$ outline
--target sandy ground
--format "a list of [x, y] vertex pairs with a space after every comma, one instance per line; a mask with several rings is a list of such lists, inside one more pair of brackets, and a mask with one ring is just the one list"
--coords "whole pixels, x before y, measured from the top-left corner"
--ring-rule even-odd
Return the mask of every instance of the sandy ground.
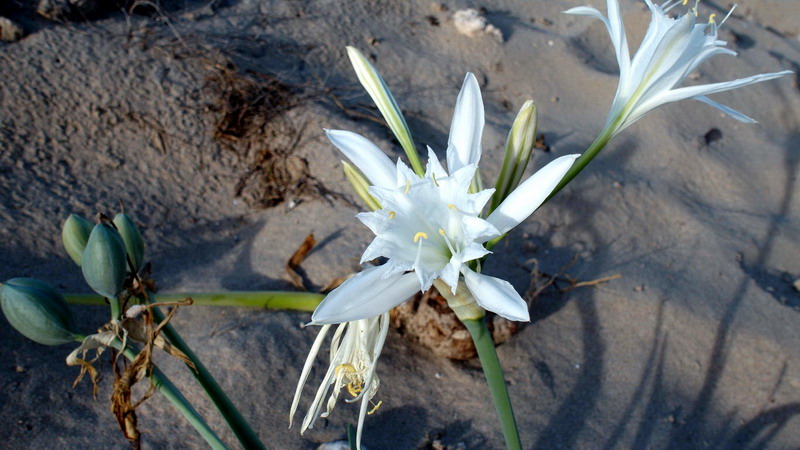
[[[163, 14], [143, 7], [128, 15], [115, 10], [91, 20], [59, 24], [35, 17], [25, 2], [6, 2], [0, 12], [22, 24], [27, 34], [18, 42], [0, 44], [0, 279], [29, 275], [47, 280], [70, 292], [88, 290], [60, 244], [59, 227], [69, 212], [115, 211], [121, 201], [142, 227], [159, 286], [168, 291], [290, 289], [282, 265], [310, 231], [322, 242], [302, 266], [313, 289], [352, 271], [372, 234], [351, 217], [360, 209], [338, 166], [340, 155], [323, 137], [322, 127], [354, 130], [372, 139], [397, 158], [402, 152], [385, 129], [362, 115], [374, 115], [345, 59], [344, 45], [355, 45], [375, 59], [407, 115], [417, 143], [443, 151], [456, 94], [466, 71], [474, 71], [482, 85], [487, 118], [482, 169], [485, 181], [495, 178], [508, 125], [526, 97], [536, 99], [549, 152], [536, 151], [536, 168], [562, 154], [582, 152], [602, 126], [616, 85], [616, 63], [601, 23], [559, 13], [590, 1], [534, 2], [511, 0], [482, 4], [461, 1], [433, 2], [182, 1], [163, 3]], [[521, 293], [533, 282], [532, 269], [553, 275], [578, 254], [566, 273], [581, 281], [619, 274], [621, 278], [603, 285], [560, 293], [549, 289], [534, 303], [532, 322], [499, 349], [526, 448], [799, 448], [800, 438], [800, 294], [791, 286], [800, 276], [800, 202], [797, 185], [800, 139], [800, 94], [795, 76], [717, 96], [720, 101], [758, 119], [759, 125], [743, 125], [698, 102], [686, 102], [659, 109], [623, 133], [572, 184], [497, 247], [486, 271], [510, 280]], [[194, 307], [182, 309], [174, 321], [271, 449], [311, 448], [343, 436], [345, 424], [356, 420], [357, 408], [343, 405], [302, 438], [297, 429], [287, 430], [288, 409], [302, 363], [316, 332], [302, 327], [309, 314], [228, 308]], [[379, 365], [381, 410], [367, 419], [364, 444], [371, 449], [435, 448], [502, 448], [503, 441], [477, 361], [455, 362], [436, 357], [392, 331]], [[95, 401], [88, 383], [70, 387], [78, 371], [63, 364], [70, 347], [46, 347], [30, 342], [0, 320], [0, 441], [4, 448], [127, 448], [107, 407], [108, 375]], [[720, 35], [740, 56], [715, 58], [692, 77], [704, 83], [800, 67], [799, 4], [793, 0], [747, 0], [728, 21]], [[202, 448], [204, 443], [165, 400], [153, 397], [140, 409], [140, 424], [145, 448]], [[481, 5], [505, 39], [460, 36], [452, 22], [453, 10]], [[187, 372], [163, 357], [160, 362], [228, 444], [236, 443]], [[622, 4], [634, 46], [643, 33], [649, 18], [643, 3], [630, 0]], [[106, 318], [101, 307], [72, 307], [85, 331], [96, 329]], [[238, 121], [225, 114], [251, 99], [251, 114]], [[703, 1], [704, 12], [725, 14], [726, 4]], [[269, 169], [283, 177], [277, 185], [264, 178]], [[705, 137], [713, 128], [721, 138], [707, 144]]]

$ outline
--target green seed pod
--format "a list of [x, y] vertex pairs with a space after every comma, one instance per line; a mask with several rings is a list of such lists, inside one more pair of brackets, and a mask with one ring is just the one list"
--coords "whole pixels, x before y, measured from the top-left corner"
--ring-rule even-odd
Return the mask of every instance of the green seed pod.
[[75, 337], [73, 320], [66, 302], [59, 292], [50, 285], [42, 281], [28, 278], [16, 278], [9, 280], [0, 287], [0, 305], [6, 318], [15, 329], [28, 338], [43, 345], [58, 345], [73, 342]]
[[119, 213], [114, 217], [113, 221], [125, 245], [126, 251], [132, 262], [135, 269], [139, 269], [143, 260], [144, 254], [144, 241], [139, 231], [130, 217], [123, 213]]
[[65, 249], [73, 261], [79, 266], [81, 265], [81, 259], [89, 237], [93, 227], [92, 223], [80, 216], [75, 214], [71, 214], [64, 223], [62, 229], [62, 241]]
[[127, 267], [125, 244], [117, 231], [111, 226], [104, 223], [96, 224], [91, 233], [82, 257], [82, 263], [81, 267], [84, 278], [90, 287], [100, 295], [114, 301], [122, 289]]

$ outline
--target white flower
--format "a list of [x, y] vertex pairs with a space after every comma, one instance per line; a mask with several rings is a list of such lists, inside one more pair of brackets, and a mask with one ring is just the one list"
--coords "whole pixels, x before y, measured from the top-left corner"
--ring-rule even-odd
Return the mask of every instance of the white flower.
[[377, 236], [362, 255], [362, 263], [381, 256], [388, 258], [387, 264], [365, 270], [348, 280], [326, 297], [313, 314], [312, 319], [316, 324], [338, 323], [371, 317], [385, 312], [403, 302], [416, 292], [428, 290], [436, 279], [442, 279], [455, 292], [462, 275], [466, 286], [479, 305], [511, 320], [528, 321], [529, 317], [526, 303], [507, 281], [481, 274], [471, 269], [468, 263], [489, 253], [482, 244], [506, 233], [535, 211], [547, 197], [579, 155], [568, 155], [555, 160], [520, 185], [485, 220], [479, 215], [495, 190], [489, 189], [474, 193], [468, 193], [480, 158], [480, 140], [484, 123], [482, 100], [477, 82], [472, 74], [467, 74], [455, 108], [447, 151], [448, 173], [440, 164], [433, 150], [428, 149], [429, 160], [423, 177], [418, 175], [399, 160], [395, 166], [381, 150], [364, 137], [348, 131], [326, 131], [331, 142], [345, 154], [373, 185], [369, 192], [382, 206], [380, 210], [356, 215]]
[[630, 125], [650, 111], [662, 105], [685, 99], [695, 99], [715, 107], [739, 121], [750, 123], [755, 122], [752, 118], [708, 98], [707, 95], [734, 89], [751, 84], [769, 80], [792, 73], [788, 71], [762, 74], [730, 81], [693, 86], [679, 87], [691, 72], [707, 59], [718, 54], [737, 55], [734, 51], [724, 47], [726, 43], [717, 39], [718, 30], [733, 10], [717, 25], [712, 14], [707, 23], [697, 23], [697, 0], [693, 8], [682, 16], [671, 18], [666, 14], [681, 2], [685, 6], [687, 1], [667, 1], [658, 6], [650, 0], [645, 0], [651, 12], [651, 22], [639, 48], [631, 61], [618, 0], [607, 0], [608, 18], [604, 17], [597, 9], [586, 6], [569, 9], [566, 13], [597, 18], [605, 24], [613, 44], [620, 69], [620, 81], [605, 128], [609, 137]]
[[[327, 417], [335, 407], [341, 389], [345, 388], [352, 398], [344, 400], [349, 403], [361, 401], [356, 440], [359, 449], [365, 415], [370, 414], [380, 406], [380, 401], [368, 412], [368, 408], [379, 387], [379, 380], [375, 372], [375, 367], [385, 341], [389, 326], [389, 313], [384, 313], [371, 318], [339, 324], [333, 336], [330, 349], [330, 365], [311, 405], [302, 422], [301, 435], [306, 429], [311, 428], [318, 417]], [[301, 393], [322, 343], [332, 325], [323, 325], [312, 347], [301, 374], [290, 411], [290, 428], [299, 403]], [[324, 405], [326, 410], [320, 413]]]

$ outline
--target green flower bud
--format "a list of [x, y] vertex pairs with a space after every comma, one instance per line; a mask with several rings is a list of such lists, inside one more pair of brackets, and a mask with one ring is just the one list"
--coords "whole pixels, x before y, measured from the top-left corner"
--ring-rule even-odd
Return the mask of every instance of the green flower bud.
[[117, 295], [121, 292], [127, 269], [126, 253], [125, 244], [117, 231], [111, 226], [104, 223], [96, 224], [91, 233], [82, 256], [82, 263], [81, 267], [84, 278], [90, 287], [96, 292], [112, 301], [116, 300]]
[[527, 100], [523, 105], [513, 123], [506, 142], [504, 158], [490, 207], [489, 212], [493, 211], [518, 185], [523, 176], [529, 162], [536, 140], [538, 115], [536, 104], [531, 100]]
[[369, 188], [371, 185], [364, 175], [349, 163], [342, 161], [344, 172], [346, 177], [356, 192], [366, 204], [373, 211], [381, 209], [381, 205], [369, 192]]
[[134, 269], [139, 270], [144, 256], [144, 242], [140, 233], [131, 218], [127, 215], [123, 213], [119, 213], [114, 217], [113, 221], [124, 243], [128, 255], [133, 263]]
[[89, 237], [93, 227], [92, 223], [80, 216], [75, 214], [71, 214], [64, 223], [62, 229], [62, 241], [65, 249], [73, 261], [79, 266], [81, 265], [81, 259]]
[[13, 278], [0, 286], [0, 305], [6, 318], [15, 329], [28, 338], [43, 345], [58, 345], [73, 342], [75, 337], [73, 320], [66, 302], [59, 292], [46, 282], [28, 278]]
[[370, 96], [388, 125], [404, 149], [413, 169], [421, 177], [425, 172], [412, 138], [410, 130], [400, 108], [379, 72], [367, 59], [361, 52], [353, 47], [347, 47], [348, 56], [360, 82]]

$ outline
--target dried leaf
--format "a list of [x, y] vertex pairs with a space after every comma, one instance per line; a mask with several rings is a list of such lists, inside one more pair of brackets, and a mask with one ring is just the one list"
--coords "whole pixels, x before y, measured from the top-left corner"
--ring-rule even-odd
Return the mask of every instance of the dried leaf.
[[303, 282], [303, 278], [296, 270], [305, 259], [316, 243], [313, 233], [307, 235], [303, 242], [289, 260], [286, 265], [286, 270], [292, 284], [297, 288], [304, 291], [307, 290]]

